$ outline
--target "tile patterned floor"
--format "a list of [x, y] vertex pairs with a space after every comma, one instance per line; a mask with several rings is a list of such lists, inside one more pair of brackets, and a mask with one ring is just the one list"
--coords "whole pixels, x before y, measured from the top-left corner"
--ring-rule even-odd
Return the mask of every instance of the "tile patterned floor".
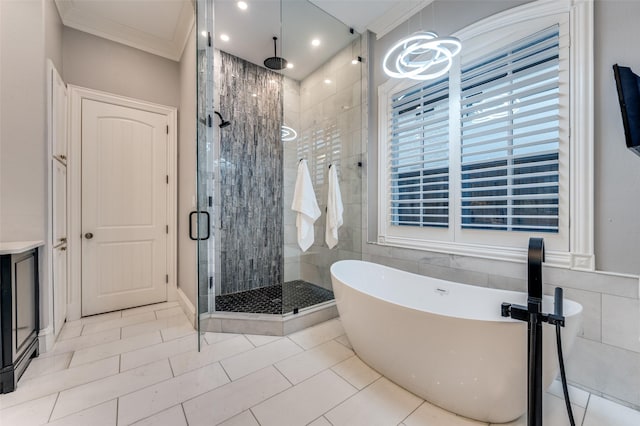
[[[50, 425], [63, 426], [123, 426], [132, 424], [150, 426], [220, 425], [231, 426], [361, 425], [366, 426], [478, 426], [482, 423], [457, 416], [434, 406], [397, 386], [368, 367], [354, 355], [344, 334], [340, 321], [335, 319], [285, 337], [206, 333], [202, 352], [196, 352], [196, 335], [176, 303], [165, 303], [87, 318], [66, 324], [54, 349], [33, 361], [13, 393], [0, 396], [0, 424], [10, 426]], [[640, 413], [573, 387], [571, 392], [577, 424], [584, 426], [640, 426]], [[567, 426], [560, 385], [556, 381], [545, 395], [545, 426]], [[508, 425], [524, 426], [527, 422], [522, 418]]]
[[236, 293], [216, 296], [215, 301], [217, 312], [233, 312], [275, 314], [284, 314], [292, 312], [296, 309], [301, 309], [329, 301], [334, 299], [333, 292], [311, 283], [301, 280], [294, 280], [283, 284], [263, 287]]

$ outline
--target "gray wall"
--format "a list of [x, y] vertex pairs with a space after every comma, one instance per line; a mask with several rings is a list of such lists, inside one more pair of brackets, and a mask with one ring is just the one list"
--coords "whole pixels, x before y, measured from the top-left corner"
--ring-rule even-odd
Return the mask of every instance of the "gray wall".
[[66, 83], [175, 107], [180, 104], [180, 63], [105, 39], [65, 27], [63, 33], [63, 58], [64, 76]]
[[63, 61], [62, 54], [62, 42], [63, 26], [56, 6], [54, 0], [43, 0], [44, 4], [45, 44], [45, 57], [51, 59], [57, 70], [64, 79]]
[[178, 115], [178, 125], [179, 129], [178, 142], [178, 285], [192, 304], [196, 306], [197, 273], [196, 268], [196, 243], [188, 238], [188, 213], [196, 208], [193, 204], [196, 194], [196, 110], [196, 50], [195, 25], [191, 32], [179, 64], [180, 90], [180, 101]]
[[640, 55], [636, 42], [640, 37], [640, 27], [637, 22], [640, 15], [640, 1], [620, 1], [598, 0], [595, 3], [595, 165], [596, 169], [595, 220], [595, 248], [597, 269], [609, 271], [640, 274], [640, 263], [637, 258], [640, 251], [640, 158], [626, 148], [620, 110], [613, 76], [612, 65], [616, 63], [630, 67], [640, 75]]
[[47, 212], [46, 172], [45, 65], [44, 26], [43, 0], [0, 1], [0, 61], [2, 65], [0, 80], [0, 241], [45, 240]]
[[[62, 73], [62, 47], [61, 43], [62, 25], [53, 0], [20, 0], [16, 1], [0, 1], [0, 99], [0, 241], [37, 240], [46, 240], [48, 230], [47, 191], [49, 180], [47, 164], [47, 111], [46, 58], [51, 58], [58, 70]], [[45, 247], [41, 252], [40, 265], [40, 298], [41, 302], [40, 329], [46, 329], [51, 321], [51, 281], [47, 264], [48, 251]]]

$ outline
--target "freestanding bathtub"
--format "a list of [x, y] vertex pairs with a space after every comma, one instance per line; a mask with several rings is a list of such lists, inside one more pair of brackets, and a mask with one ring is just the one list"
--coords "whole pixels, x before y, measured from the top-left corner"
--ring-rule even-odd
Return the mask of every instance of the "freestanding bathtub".
[[[489, 423], [510, 422], [526, 413], [527, 359], [527, 324], [523, 322], [501, 317], [501, 302], [526, 305], [526, 294], [517, 292], [478, 287], [418, 275], [363, 261], [347, 260], [334, 263], [331, 268], [333, 289], [342, 324], [355, 351], [362, 360], [387, 378], [431, 403], [463, 416]], [[554, 327], [544, 323], [543, 332], [544, 387], [549, 387], [558, 369]], [[582, 306], [576, 302], [564, 300], [565, 327], [562, 331], [564, 355], [568, 354], [580, 327]], [[545, 296], [543, 302], [544, 313], [553, 311], [553, 298]]]

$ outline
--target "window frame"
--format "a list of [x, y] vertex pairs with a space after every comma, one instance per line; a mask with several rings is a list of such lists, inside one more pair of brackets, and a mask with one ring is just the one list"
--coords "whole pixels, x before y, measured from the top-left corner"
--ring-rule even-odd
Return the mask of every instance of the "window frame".
[[[388, 166], [390, 100], [395, 93], [419, 84], [413, 80], [389, 80], [378, 87], [379, 116], [378, 127], [378, 244], [503, 260], [522, 261], [526, 259], [526, 242], [531, 235], [545, 238], [548, 264], [579, 269], [594, 270], [593, 228], [594, 178], [593, 152], [593, 2], [566, 0], [539, 0], [495, 15], [462, 29], [453, 35], [461, 39], [463, 46], [462, 54], [455, 58], [449, 75], [450, 99], [449, 109], [450, 113], [449, 133], [450, 139], [450, 184], [449, 227], [444, 229], [391, 225]], [[514, 232], [465, 229], [461, 228], [460, 145], [460, 79], [461, 67], [502, 46], [516, 41], [555, 24], [560, 24], [560, 38], [567, 37], [569, 42], [566, 76], [560, 96], [569, 98], [561, 109], [560, 160], [560, 191], [559, 233]]]

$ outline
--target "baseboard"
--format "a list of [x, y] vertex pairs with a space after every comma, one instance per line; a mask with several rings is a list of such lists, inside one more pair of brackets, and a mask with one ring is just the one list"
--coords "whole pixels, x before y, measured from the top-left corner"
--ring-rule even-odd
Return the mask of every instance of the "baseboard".
[[39, 352], [44, 353], [50, 351], [55, 343], [55, 337], [52, 326], [48, 326], [47, 328], [40, 330], [38, 335], [39, 345]]
[[177, 290], [178, 301], [183, 311], [187, 317], [192, 326], [196, 329], [196, 323], [195, 325], [196, 317], [196, 311], [195, 307], [179, 287]]

